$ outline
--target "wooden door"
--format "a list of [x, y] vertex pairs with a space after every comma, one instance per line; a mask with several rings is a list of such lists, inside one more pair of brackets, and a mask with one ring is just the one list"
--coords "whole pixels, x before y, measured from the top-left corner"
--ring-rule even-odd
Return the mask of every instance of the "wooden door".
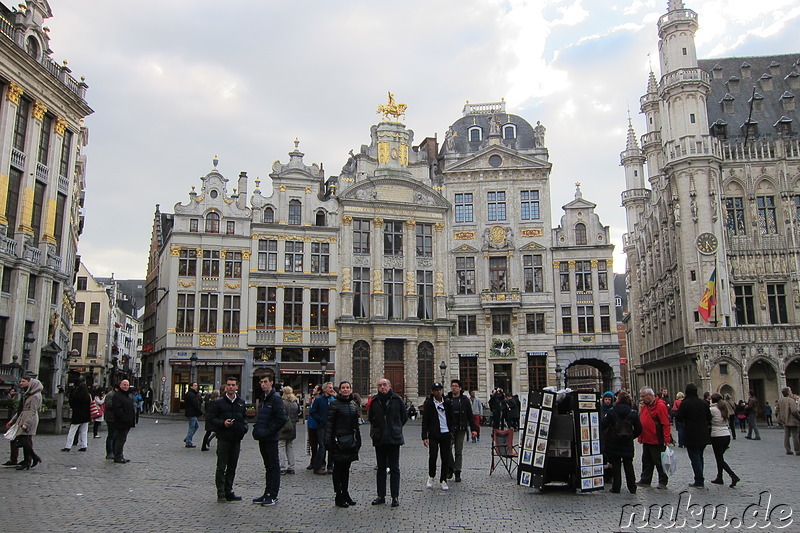
[[402, 398], [405, 398], [404, 389], [404, 370], [402, 361], [385, 361], [384, 373], [385, 377], [391, 382], [393, 391]]

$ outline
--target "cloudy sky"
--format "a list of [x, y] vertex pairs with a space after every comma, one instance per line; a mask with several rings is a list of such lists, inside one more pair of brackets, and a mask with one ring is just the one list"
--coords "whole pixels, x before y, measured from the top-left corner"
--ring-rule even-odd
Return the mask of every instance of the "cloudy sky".
[[[323, 163], [327, 175], [338, 174], [350, 151], [369, 141], [369, 127], [379, 120], [375, 110], [391, 90], [408, 108], [405, 121], [418, 142], [428, 135], [443, 139], [448, 126], [460, 117], [464, 103], [507, 101], [507, 111], [547, 126], [546, 142], [553, 165], [551, 184], [554, 213], [572, 199], [578, 181], [585, 198], [596, 203], [602, 223], [610, 225], [617, 249], [615, 271], [625, 270], [620, 237], [626, 230], [620, 198], [625, 178], [618, 158], [625, 145], [628, 107], [638, 136], [646, 131], [638, 107], [651, 63], [658, 77], [657, 22], [668, 0], [406, 0], [400, 3], [375, 0], [240, 1], [183, 0], [153, 1], [49, 0], [55, 17], [48, 21], [54, 60], [68, 60], [74, 75], [90, 84], [87, 99], [95, 113], [87, 119], [89, 134], [85, 229], [79, 251], [93, 275], [144, 279], [155, 204], [168, 213], [212, 167], [212, 156], [219, 155], [219, 170], [233, 181], [241, 170], [265, 180], [274, 160], [286, 161], [297, 136], [307, 164]], [[794, 0], [686, 0], [686, 6], [701, 16], [697, 42], [699, 58], [799, 53], [800, 5]]]

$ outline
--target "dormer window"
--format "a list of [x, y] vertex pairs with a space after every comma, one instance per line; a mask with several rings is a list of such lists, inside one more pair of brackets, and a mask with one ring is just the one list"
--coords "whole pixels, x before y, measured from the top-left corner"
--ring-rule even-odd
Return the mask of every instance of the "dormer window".
[[772, 75], [765, 73], [759, 79], [762, 89], [766, 91], [771, 91], [773, 87], [772, 84]]
[[469, 142], [480, 142], [482, 139], [482, 129], [477, 126], [473, 126], [468, 130], [468, 134]]
[[726, 126], [727, 128], [727, 123], [723, 121], [717, 120], [712, 126], [712, 135], [719, 139], [726, 139], [727, 137]]
[[28, 36], [26, 40], [26, 51], [28, 55], [37, 60], [39, 59], [39, 51], [40, 49], [39, 44], [36, 38], [32, 36]]
[[301, 225], [301, 215], [302, 205], [300, 201], [296, 199], [294, 199], [289, 202], [289, 209], [288, 224], [293, 225]]
[[318, 227], [322, 227], [326, 226], [326, 215], [324, 211], [323, 210], [319, 210], [316, 214], [315, 221], [315, 225]]
[[266, 223], [274, 223], [274, 209], [270, 207], [266, 207], [264, 210], [263, 217], [263, 222]]
[[517, 135], [516, 132], [516, 125], [512, 124], [507, 124], [503, 126], [503, 139], [515, 139]]
[[727, 82], [728, 89], [730, 92], [735, 94], [739, 92], [740, 79], [739, 78], [735, 76], [731, 76]]
[[744, 62], [741, 66], [740, 68], [741, 72], [743, 78], [747, 78], [751, 77], [751, 65], [750, 65], [746, 62]]
[[792, 120], [786, 116], [782, 116], [774, 125], [778, 131], [780, 135], [786, 137], [791, 136], [792, 132], [791, 127]]
[[785, 111], [795, 111], [795, 105], [794, 96], [790, 91], [785, 91], [783, 95], [781, 96], [781, 100], [783, 107]]
[[206, 216], [205, 225], [205, 233], [219, 233], [220, 229], [220, 215], [215, 212], [211, 212]]
[[721, 102], [723, 109], [724, 113], [729, 114], [734, 113], [734, 105], [735, 99], [730, 93], [726, 93]]
[[587, 245], [587, 239], [586, 226], [582, 223], [578, 223], [575, 227], [575, 237], [576, 245]]
[[758, 135], [758, 129], [756, 121], [750, 120], [749, 122], [745, 122], [742, 126], [742, 130], [743, 129], [747, 138], [752, 139], [756, 138]]
[[755, 112], [763, 112], [763, 97], [760, 93], [756, 92], [752, 98], [749, 100], [752, 105], [752, 110]]
[[800, 89], [800, 75], [795, 71], [793, 71], [784, 78], [789, 86], [789, 88], [795, 90]]

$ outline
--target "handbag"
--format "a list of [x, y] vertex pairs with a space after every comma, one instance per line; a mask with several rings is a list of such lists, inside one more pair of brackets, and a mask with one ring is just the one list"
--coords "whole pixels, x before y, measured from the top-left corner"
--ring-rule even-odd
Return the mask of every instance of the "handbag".
[[92, 420], [100, 418], [102, 416], [102, 412], [97, 404], [93, 399], [90, 404], [90, 417]]
[[337, 450], [344, 452], [348, 452], [354, 450], [357, 446], [356, 438], [354, 433], [348, 433], [341, 435], [337, 436]]
[[5, 432], [4, 437], [6, 439], [10, 441], [12, 441], [17, 437], [19, 430], [20, 429], [18, 424], [14, 424]]

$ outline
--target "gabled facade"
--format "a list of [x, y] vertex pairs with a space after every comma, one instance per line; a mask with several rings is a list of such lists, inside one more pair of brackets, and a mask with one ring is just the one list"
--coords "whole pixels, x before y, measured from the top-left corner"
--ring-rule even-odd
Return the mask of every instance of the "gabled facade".
[[75, 284], [76, 299], [69, 355], [69, 383], [75, 383], [80, 376], [85, 378], [87, 385], [91, 387], [107, 386], [106, 372], [112, 359], [114, 325], [116, 320], [113, 285], [108, 285], [93, 276], [81, 262]]
[[[658, 21], [661, 77], [658, 82], [652, 72], [640, 105], [648, 125], [639, 147], [631, 126], [621, 160], [627, 180], [623, 200], [628, 219], [628, 232], [624, 237], [630, 295], [631, 318], [628, 327], [628, 350], [635, 365], [636, 385], [681, 390], [689, 380], [708, 390], [746, 399], [749, 388], [763, 401], [776, 399], [782, 386], [800, 387], [800, 345], [796, 342], [800, 317], [797, 240], [800, 198], [800, 146], [794, 95], [799, 88], [800, 54], [753, 58], [697, 59], [693, 37], [699, 26], [697, 14], [678, 0], [670, 0], [668, 10]], [[712, 276], [715, 282], [716, 305], [710, 305], [707, 318], [699, 305]], [[649, 186], [645, 184], [644, 162]]]
[[3, 272], [0, 287], [0, 375], [35, 372], [43, 383], [46, 394], [53, 394], [65, 376], [75, 300], [74, 278], [79, 260], [76, 254], [78, 239], [83, 227], [82, 209], [85, 184], [85, 158], [82, 152], [89, 136], [82, 120], [92, 112], [85, 100], [87, 85], [73, 78], [67, 64], [59, 65], [52, 59], [48, 31], [44, 24], [52, 15], [48, 1], [30, 0], [11, 10], [0, 3], [0, 268]]

